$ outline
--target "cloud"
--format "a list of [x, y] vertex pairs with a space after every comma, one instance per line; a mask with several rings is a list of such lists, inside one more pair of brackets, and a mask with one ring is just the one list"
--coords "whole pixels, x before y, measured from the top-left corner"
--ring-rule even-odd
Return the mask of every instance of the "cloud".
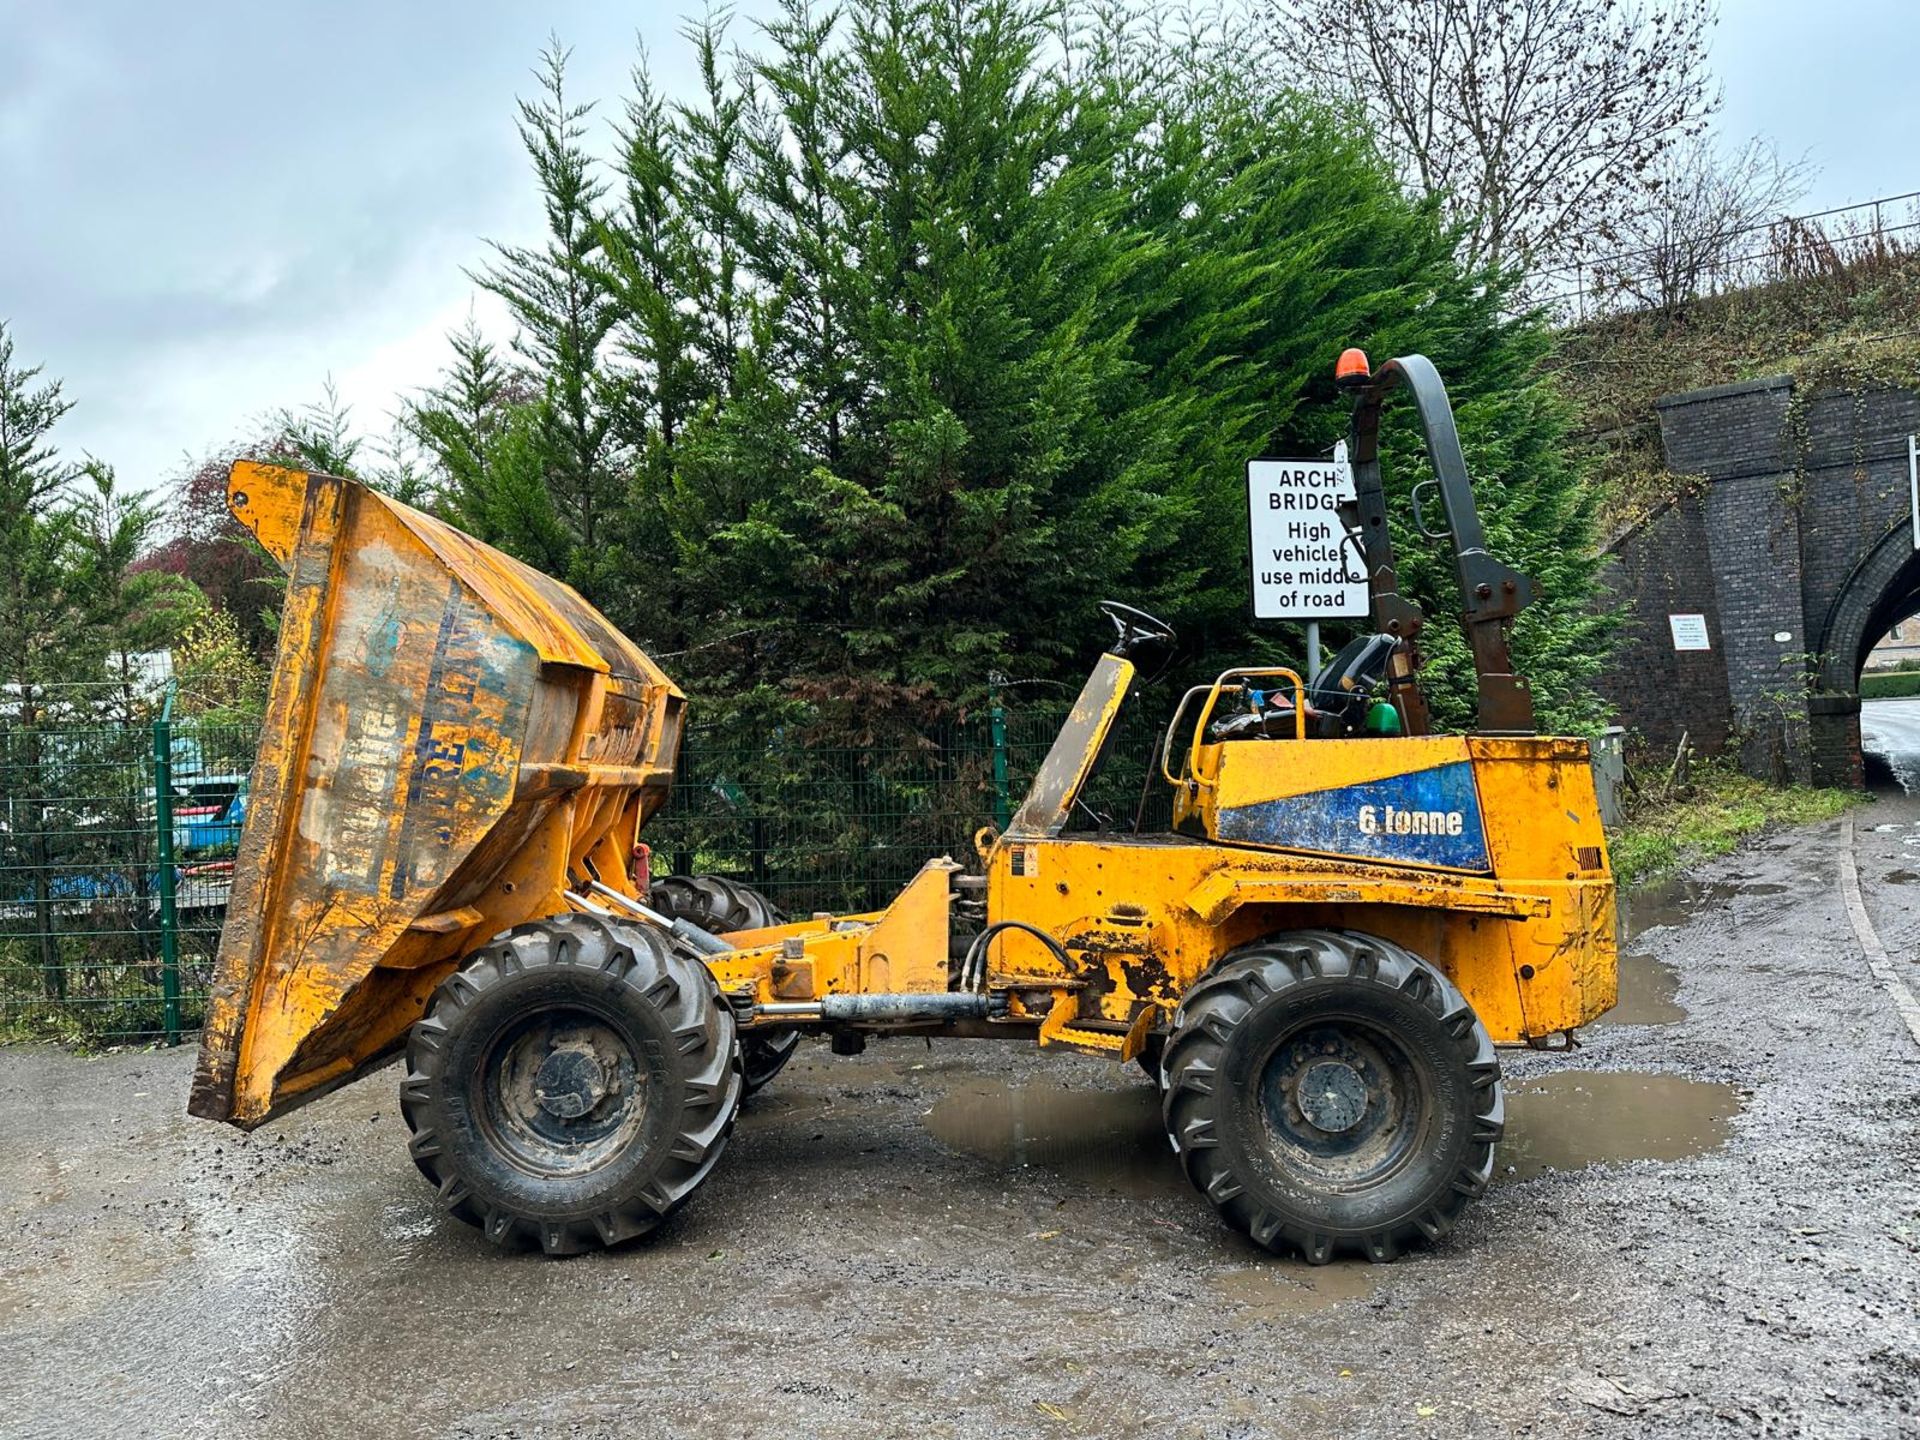
[[[598, 101], [595, 141], [604, 146], [641, 38], [663, 92], [690, 97], [696, 86], [676, 7], [586, 0], [556, 10], [497, 0], [428, 7], [399, 0], [331, 0], [324, 5], [126, 0], [19, 4], [0, 10], [0, 318], [11, 322], [20, 356], [62, 379], [75, 408], [55, 435], [67, 453], [94, 452], [139, 487], [161, 482], [189, 455], [245, 433], [263, 411], [312, 401], [331, 374], [365, 426], [378, 430], [398, 396], [432, 381], [443, 354], [439, 335], [463, 319], [474, 293], [462, 270], [486, 264], [485, 237], [523, 243], [537, 237], [542, 219], [514, 128], [514, 98], [532, 91], [531, 69], [554, 23], [573, 50], [573, 93]], [[1905, 138], [1920, 121], [1920, 94], [1894, 76], [1912, 27], [1909, 0], [1861, 0], [1845, 25], [1811, 49], [1796, 0], [1745, 0], [1723, 25], [1715, 58], [1727, 81], [1731, 127], [1766, 130], [1790, 154], [1812, 147], [1834, 168], [1811, 200], [1821, 203], [1909, 189]], [[1865, 127], [1831, 96], [1860, 88], [1861, 65], [1872, 73], [1876, 123]], [[735, 35], [748, 41], [773, 0], [740, 0]], [[479, 313], [505, 335], [498, 309], [483, 299]]]
[[[330, 374], [366, 428], [380, 430], [397, 397], [431, 381], [445, 353], [442, 338], [475, 302], [464, 270], [486, 263], [485, 237], [524, 242], [538, 235], [541, 213], [514, 128], [514, 97], [528, 94], [550, 17], [502, 0], [434, 7], [356, 0], [306, 7], [210, 3], [174, 7], [123, 0], [82, 6], [14, 6], [0, 23], [0, 209], [0, 318], [10, 322], [20, 354], [63, 380], [74, 409], [55, 434], [65, 452], [108, 459], [134, 487], [160, 483], [188, 456], [248, 433], [264, 411], [314, 400]], [[688, 94], [692, 79], [672, 11], [601, 2], [561, 12], [562, 41], [575, 49], [569, 80], [603, 123], [618, 114], [639, 33], [666, 90]], [[496, 307], [482, 301], [482, 318], [505, 330]]]

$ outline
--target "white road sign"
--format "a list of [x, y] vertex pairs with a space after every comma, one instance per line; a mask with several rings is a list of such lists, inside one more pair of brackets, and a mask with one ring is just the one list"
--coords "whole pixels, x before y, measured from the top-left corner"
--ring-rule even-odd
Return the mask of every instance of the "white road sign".
[[1328, 619], [1362, 617], [1369, 613], [1368, 590], [1361, 556], [1347, 540], [1335, 506], [1356, 494], [1343, 446], [1333, 460], [1253, 460], [1247, 466], [1253, 614], [1256, 619]]
[[1670, 613], [1669, 619], [1674, 649], [1680, 652], [1711, 650], [1707, 623], [1704, 614], [1692, 613]]

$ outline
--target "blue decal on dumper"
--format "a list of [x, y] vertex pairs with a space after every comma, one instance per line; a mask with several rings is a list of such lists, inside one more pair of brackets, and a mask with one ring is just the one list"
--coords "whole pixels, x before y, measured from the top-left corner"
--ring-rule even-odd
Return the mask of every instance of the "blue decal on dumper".
[[1223, 809], [1218, 816], [1219, 838], [1223, 841], [1364, 857], [1480, 872], [1491, 868], [1471, 762], [1460, 761], [1324, 791]]

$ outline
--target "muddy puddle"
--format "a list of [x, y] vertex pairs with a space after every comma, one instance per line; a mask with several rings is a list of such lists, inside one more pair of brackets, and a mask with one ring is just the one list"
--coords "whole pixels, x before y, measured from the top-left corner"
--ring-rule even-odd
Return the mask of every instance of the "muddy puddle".
[[1667, 1025], [1685, 1019], [1688, 1012], [1675, 1001], [1680, 980], [1676, 970], [1646, 954], [1620, 955], [1618, 999], [1614, 1007], [1596, 1023], [1607, 1025]]
[[[1786, 894], [1788, 886], [1772, 882], [1703, 882], [1683, 876], [1621, 894], [1619, 905], [1619, 935], [1624, 946], [1655, 929], [1684, 927], [1702, 911], [1741, 898]], [[1597, 1023], [1605, 1025], [1666, 1025], [1685, 1019], [1688, 1012], [1677, 1001], [1679, 977], [1675, 969], [1643, 951], [1620, 954], [1619, 998], [1614, 1008]]]
[[1209, 1289], [1221, 1300], [1249, 1312], [1254, 1318], [1281, 1320], [1318, 1312], [1345, 1301], [1369, 1299], [1378, 1288], [1385, 1271], [1365, 1261], [1343, 1261], [1317, 1268], [1300, 1261], [1279, 1260], [1263, 1262], [1257, 1266], [1208, 1278]]
[[1623, 893], [1620, 899], [1620, 933], [1623, 940], [1630, 940], [1658, 928], [1684, 926], [1703, 910], [1729, 903], [1737, 898], [1762, 897], [1787, 893], [1787, 885], [1771, 882], [1700, 881], [1683, 875]]
[[1015, 1170], [1035, 1168], [1099, 1189], [1148, 1198], [1187, 1188], [1162, 1125], [1158, 1093], [1148, 1084], [1121, 1091], [1073, 1089], [1049, 1080], [1020, 1085], [989, 1081], [972, 1085], [938, 1100], [927, 1120], [930, 1131], [945, 1144]]
[[[1150, 1087], [1118, 1091], [1069, 1088], [1054, 1081], [1019, 1085], [985, 1081], [941, 1098], [928, 1117], [929, 1129], [943, 1143], [1014, 1171], [1037, 1172], [1099, 1190], [1152, 1199], [1189, 1190], [1163, 1131], [1158, 1096]], [[1535, 1080], [1508, 1083], [1506, 1135], [1495, 1161], [1494, 1182], [1523, 1180], [1542, 1172], [1637, 1160], [1673, 1161], [1703, 1154], [1723, 1144], [1740, 1102], [1726, 1085], [1648, 1072], [1564, 1072]]]
[[1674, 1161], [1704, 1154], [1724, 1144], [1740, 1102], [1729, 1086], [1666, 1074], [1635, 1072], [1564, 1072], [1507, 1087], [1507, 1132], [1496, 1157], [1495, 1180], [1523, 1180], [1549, 1169], [1567, 1171], [1593, 1164], [1641, 1160]]

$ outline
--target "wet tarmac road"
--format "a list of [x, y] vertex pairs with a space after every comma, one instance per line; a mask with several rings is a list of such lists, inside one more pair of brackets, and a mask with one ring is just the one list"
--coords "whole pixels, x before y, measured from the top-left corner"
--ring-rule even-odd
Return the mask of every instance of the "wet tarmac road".
[[1920, 795], [1920, 698], [1863, 702], [1861, 716], [1862, 746], [1869, 762], [1870, 780], [1881, 779], [1880, 789]]
[[[389, 1071], [248, 1138], [184, 1118], [187, 1052], [79, 1058], [48, 1050], [0, 1050], [0, 1432], [9, 1435], [864, 1436], [1920, 1436], [1920, 1053], [1864, 965], [1835, 882], [1843, 823], [1775, 836], [1635, 903], [1622, 1007], [1571, 1056], [1507, 1054], [1511, 1125], [1493, 1190], [1446, 1245], [1386, 1267], [1276, 1263], [1223, 1230], [1174, 1169], [1146, 1087], [1098, 1062], [985, 1044], [896, 1042], [850, 1060], [809, 1048], [750, 1110], [713, 1181], [652, 1244], [563, 1262], [494, 1254], [474, 1232], [441, 1217], [408, 1161]], [[1920, 983], [1920, 801], [1885, 798], [1857, 814], [1855, 851], [1867, 909], [1891, 957]]]

